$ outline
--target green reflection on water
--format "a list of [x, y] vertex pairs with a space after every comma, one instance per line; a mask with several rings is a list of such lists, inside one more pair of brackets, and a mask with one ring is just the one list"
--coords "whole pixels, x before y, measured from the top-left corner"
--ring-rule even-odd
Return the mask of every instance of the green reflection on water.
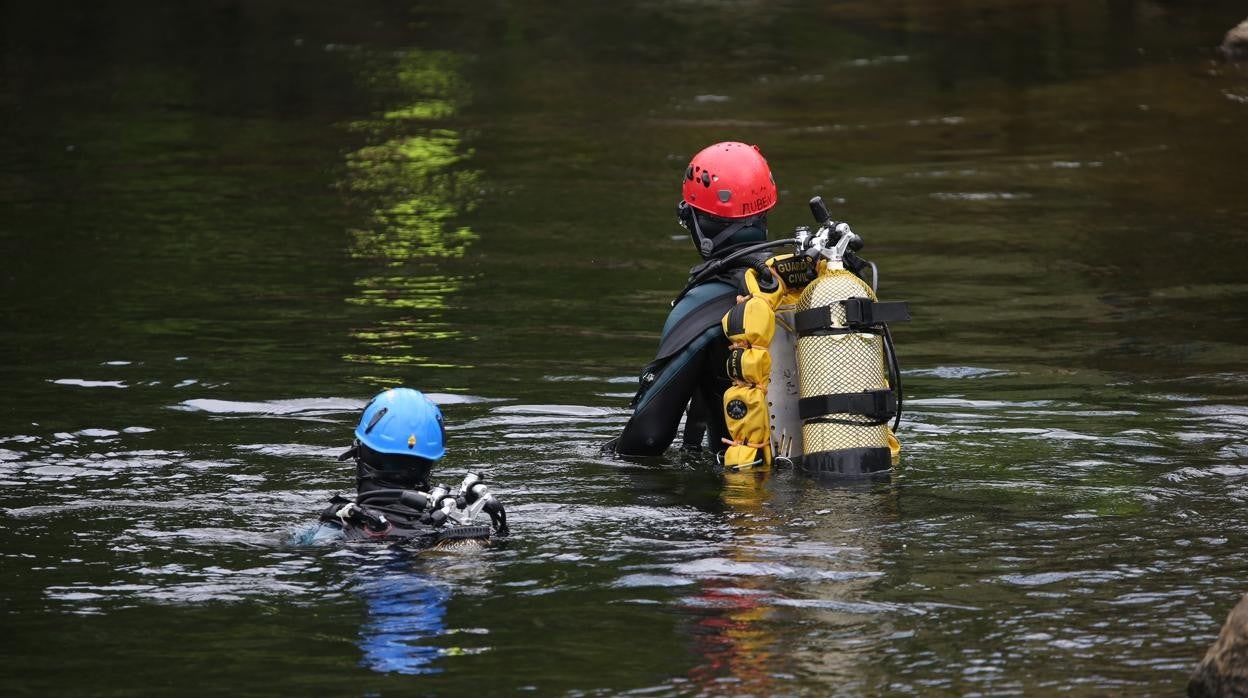
[[446, 273], [440, 264], [432, 275], [432, 266], [440, 260], [460, 259], [479, 236], [468, 227], [453, 222], [476, 206], [476, 193], [480, 188], [481, 172], [465, 166], [472, 154], [460, 134], [446, 124], [468, 98], [467, 84], [458, 73], [457, 59], [448, 53], [406, 50], [394, 61], [366, 75], [368, 83], [400, 103], [372, 119], [350, 123], [349, 129], [366, 135], [371, 142], [346, 156], [348, 175], [341, 188], [367, 209], [365, 225], [350, 231], [349, 256], [372, 265], [373, 273], [355, 280], [356, 293], [345, 300], [352, 305], [402, 312], [397, 316], [378, 316], [371, 325], [352, 332], [368, 349], [343, 356], [346, 361], [386, 366], [455, 367], [459, 366], [412, 353], [417, 346], [433, 341], [462, 340], [466, 337], [447, 319], [448, 297], [463, 290], [464, 277]]
[[359, 279], [355, 284], [359, 295], [346, 299], [349, 303], [360, 305], [430, 310], [448, 308], [445, 299], [446, 294], [460, 291], [462, 287], [462, 277], [432, 276], [415, 278], [403, 276], [378, 276]]
[[[472, 368], [472, 366], [435, 362], [425, 357], [413, 355], [386, 356], [382, 355], [346, 354], [344, 360], [360, 363], [365, 363], [383, 366], [412, 366], [426, 368]], [[373, 379], [374, 383], [401, 385], [403, 380], [388, 378], [382, 379]]]
[[371, 227], [353, 231], [352, 257], [384, 258], [390, 266], [398, 266], [416, 257], [460, 257], [478, 236], [467, 227], [453, 228], [447, 224], [455, 217], [471, 209], [475, 202], [467, 195], [477, 187], [479, 173], [472, 171], [452, 171], [448, 170], [465, 158], [459, 137], [448, 131], [440, 130], [427, 134], [399, 137], [375, 146], [367, 146], [348, 156], [349, 173], [348, 189], [374, 196]]
[[454, 107], [448, 102], [440, 100], [430, 100], [417, 104], [411, 105], [385, 113], [383, 118], [387, 120], [429, 120], [450, 118], [454, 113]]

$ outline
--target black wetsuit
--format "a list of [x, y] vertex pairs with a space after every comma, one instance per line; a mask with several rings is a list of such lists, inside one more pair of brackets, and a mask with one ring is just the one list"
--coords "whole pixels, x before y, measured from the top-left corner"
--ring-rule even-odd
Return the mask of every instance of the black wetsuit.
[[650, 456], [662, 454], [674, 440], [682, 414], [688, 412], [681, 448], [696, 450], [706, 444], [714, 453], [725, 449], [722, 439], [728, 436], [722, 405], [723, 394], [731, 384], [726, 368], [729, 345], [720, 325], [723, 316], [736, 304], [747, 262], [753, 258], [766, 258], [765, 253], [745, 258], [687, 290], [670, 312], [664, 325], [656, 358], [642, 370], [639, 389], [631, 404], [635, 411], [620, 436], [607, 444], [607, 448], [625, 456]]

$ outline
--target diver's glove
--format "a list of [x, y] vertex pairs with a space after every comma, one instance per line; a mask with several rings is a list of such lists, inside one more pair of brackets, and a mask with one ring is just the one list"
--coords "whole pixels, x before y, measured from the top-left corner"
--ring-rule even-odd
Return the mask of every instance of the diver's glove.
[[335, 517], [345, 525], [354, 524], [360, 525], [373, 533], [384, 534], [391, 528], [391, 524], [386, 520], [385, 515], [349, 501], [335, 513]]
[[494, 497], [490, 492], [479, 476], [474, 473], [469, 473], [461, 485], [460, 492], [456, 499], [457, 508], [473, 511], [479, 510], [488, 513], [496, 535], [503, 536], [509, 535], [509, 528], [507, 523], [505, 510], [501, 502]]
[[510, 532], [506, 518], [506, 514], [503, 505], [496, 499], [490, 495], [490, 499], [486, 503], [484, 510], [490, 517], [491, 521], [495, 528], [496, 535], [503, 536], [508, 536]]

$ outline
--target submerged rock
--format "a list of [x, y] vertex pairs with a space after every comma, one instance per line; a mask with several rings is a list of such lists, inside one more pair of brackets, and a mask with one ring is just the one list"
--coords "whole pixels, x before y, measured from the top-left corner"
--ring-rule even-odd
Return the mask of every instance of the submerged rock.
[[1187, 689], [1188, 698], [1248, 698], [1248, 594], [1246, 594], [1230, 612], [1217, 639], [1207, 652], [1192, 674]]
[[1248, 60], [1248, 18], [1227, 33], [1221, 46], [1222, 51], [1229, 59], [1236, 60]]

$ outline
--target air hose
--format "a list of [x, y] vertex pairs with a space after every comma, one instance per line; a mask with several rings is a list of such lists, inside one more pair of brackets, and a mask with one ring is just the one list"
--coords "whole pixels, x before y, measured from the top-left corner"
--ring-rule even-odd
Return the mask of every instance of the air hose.
[[[794, 238], [788, 238], [779, 240], [757, 243], [736, 251], [722, 258], [717, 258], [710, 261], [690, 277], [686, 285], [671, 303], [673, 307], [693, 288], [705, 280], [725, 269], [732, 268], [734, 262], [746, 255], [778, 247], [794, 244], [798, 241]], [[774, 290], [774, 286], [770, 288], [763, 288], [764, 280], [772, 284], [777, 284], [763, 260], [752, 260], [744, 264], [757, 272], [761, 289], [765, 291]]]

